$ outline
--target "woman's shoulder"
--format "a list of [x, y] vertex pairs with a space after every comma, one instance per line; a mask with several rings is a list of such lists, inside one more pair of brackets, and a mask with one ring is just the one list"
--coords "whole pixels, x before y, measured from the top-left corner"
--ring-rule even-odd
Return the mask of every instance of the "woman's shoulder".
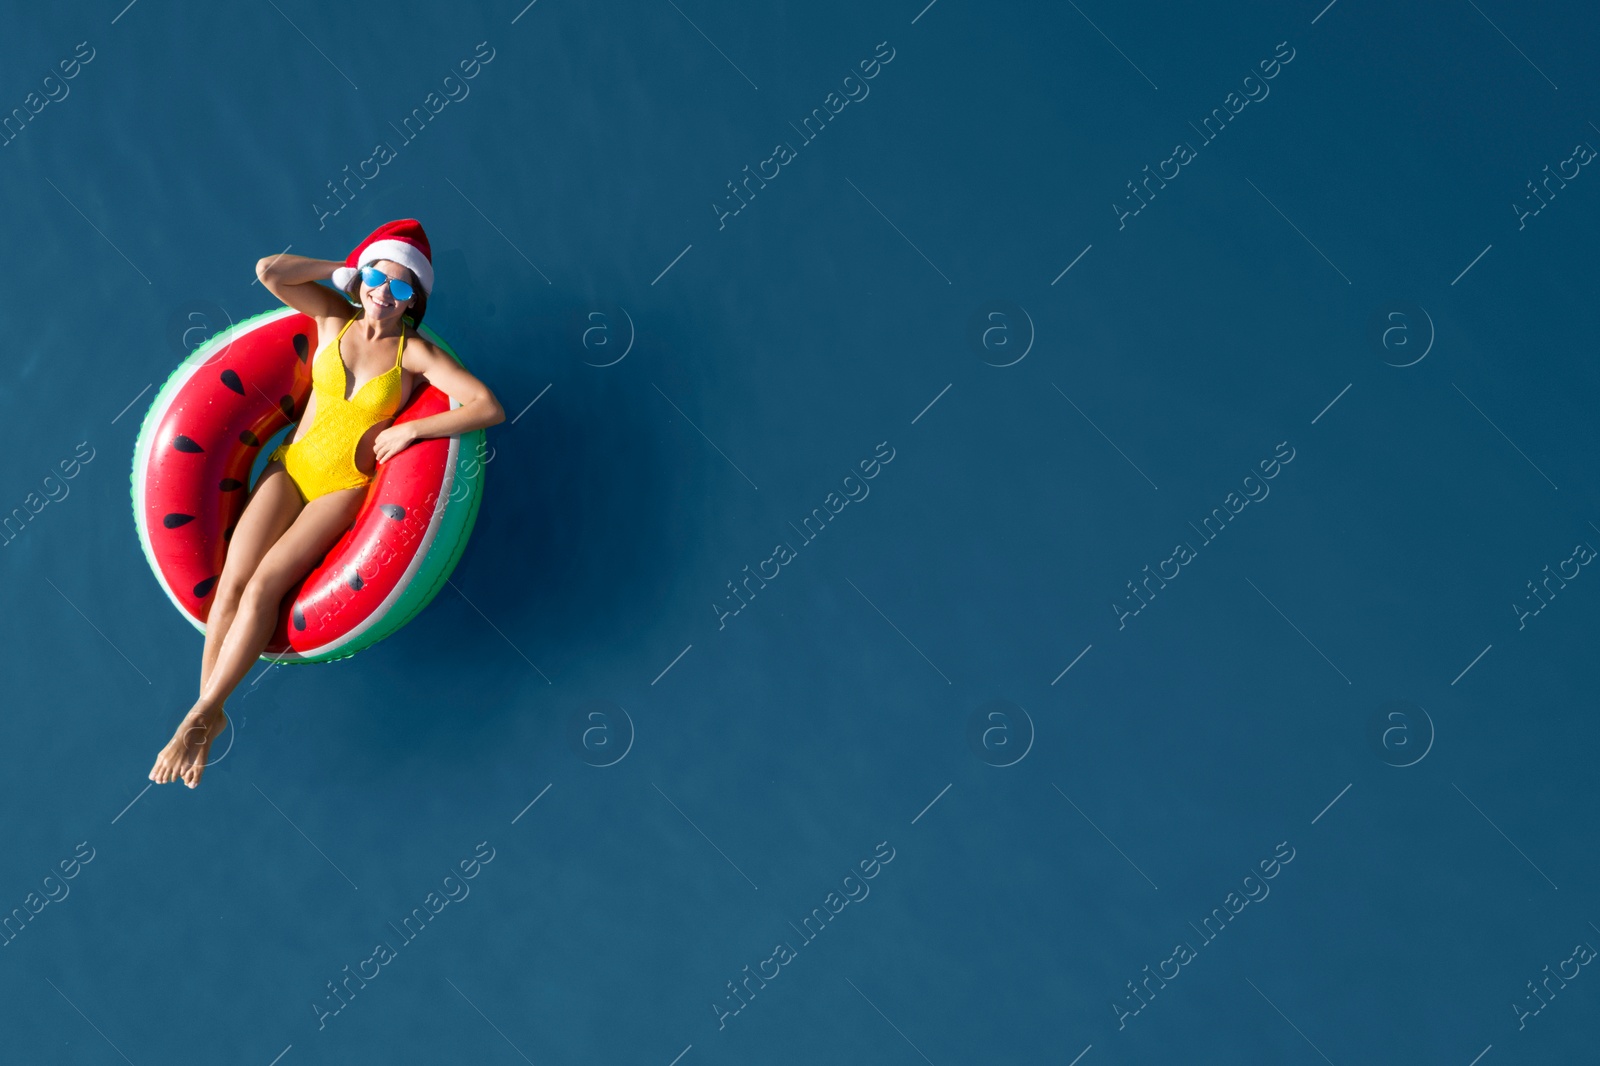
[[426, 364], [444, 356], [443, 351], [435, 344], [422, 335], [417, 327], [407, 321], [403, 323], [405, 346], [402, 362], [410, 369], [412, 364], [412, 357], [416, 356], [418, 372], [426, 369]]
[[314, 318], [318, 329], [318, 336], [315, 351], [319, 352], [331, 344], [345, 327], [357, 315], [357, 308], [353, 305], [348, 305], [346, 309], [336, 314], [328, 316], [319, 316]]

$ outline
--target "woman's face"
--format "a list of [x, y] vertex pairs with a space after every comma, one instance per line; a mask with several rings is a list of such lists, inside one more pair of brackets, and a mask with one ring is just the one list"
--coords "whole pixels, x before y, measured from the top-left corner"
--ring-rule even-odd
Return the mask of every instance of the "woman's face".
[[[412, 304], [414, 299], [396, 300], [387, 281], [375, 289], [368, 286], [364, 278], [360, 281], [359, 292], [364, 313], [370, 318], [381, 322], [400, 317]], [[415, 277], [407, 268], [388, 260], [379, 260], [369, 265], [389, 277], [410, 284], [415, 291], [417, 285]]]

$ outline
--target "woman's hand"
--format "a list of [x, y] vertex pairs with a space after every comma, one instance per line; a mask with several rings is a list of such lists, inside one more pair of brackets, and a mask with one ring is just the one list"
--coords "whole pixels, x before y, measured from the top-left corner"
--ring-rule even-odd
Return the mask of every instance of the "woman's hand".
[[412, 423], [391, 426], [379, 432], [374, 439], [374, 455], [377, 463], [384, 463], [402, 451], [413, 442], [420, 438]]

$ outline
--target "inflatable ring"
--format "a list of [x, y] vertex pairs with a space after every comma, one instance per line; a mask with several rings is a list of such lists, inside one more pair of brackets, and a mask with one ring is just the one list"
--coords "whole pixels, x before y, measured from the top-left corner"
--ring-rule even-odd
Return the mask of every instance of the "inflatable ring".
[[[315, 320], [291, 308], [279, 308], [228, 327], [197, 348], [166, 380], [144, 417], [135, 446], [131, 483], [134, 518], [143, 552], [164, 592], [184, 617], [203, 633], [229, 540], [249, 498], [252, 467], [264, 466], [269, 443], [302, 415], [311, 392], [311, 359], [318, 338]], [[397, 631], [432, 600], [452, 572], [470, 536], [483, 493], [483, 429], [447, 437], [418, 439], [377, 469], [353, 524], [306, 578], [289, 592], [262, 658], [291, 663], [326, 662], [350, 656]], [[433, 384], [418, 387], [393, 422], [400, 425], [460, 406]], [[460, 363], [458, 355], [424, 325], [417, 332]]]

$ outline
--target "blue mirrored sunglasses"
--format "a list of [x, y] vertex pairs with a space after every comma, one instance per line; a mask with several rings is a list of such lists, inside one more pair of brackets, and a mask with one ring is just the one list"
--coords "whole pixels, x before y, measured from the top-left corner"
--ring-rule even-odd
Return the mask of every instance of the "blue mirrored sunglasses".
[[389, 277], [374, 267], [369, 266], [361, 268], [361, 277], [365, 284], [372, 288], [377, 288], [388, 282], [390, 291], [395, 299], [402, 301], [410, 299], [413, 295], [413, 289], [411, 285], [401, 280]]

